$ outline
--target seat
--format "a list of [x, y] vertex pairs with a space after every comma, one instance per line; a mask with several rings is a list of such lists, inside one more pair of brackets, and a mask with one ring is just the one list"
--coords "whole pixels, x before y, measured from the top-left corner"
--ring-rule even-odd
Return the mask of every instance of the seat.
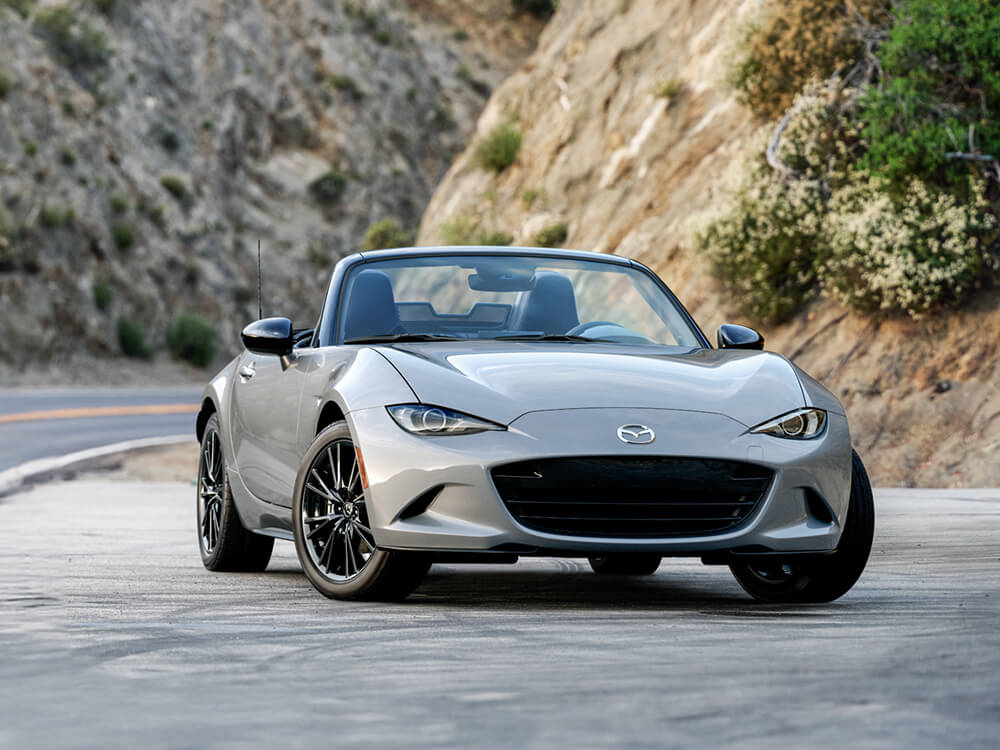
[[347, 292], [344, 307], [344, 339], [365, 338], [376, 336], [398, 334], [401, 330], [400, 321], [390, 278], [383, 272], [375, 270], [362, 270], [354, 275]]
[[536, 273], [534, 288], [522, 294], [511, 324], [511, 330], [520, 331], [541, 332], [547, 334], [563, 334], [579, 325], [579, 321], [573, 285], [569, 278], [558, 273], [549, 271], [540, 271]]

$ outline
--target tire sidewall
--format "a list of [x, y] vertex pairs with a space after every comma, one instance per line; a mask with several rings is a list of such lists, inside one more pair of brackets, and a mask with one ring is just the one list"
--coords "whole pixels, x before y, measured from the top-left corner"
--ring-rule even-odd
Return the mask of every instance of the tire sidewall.
[[[235, 509], [231, 496], [224, 446], [219, 422], [217, 414], [212, 414], [207, 420], [200, 445], [198, 469], [198, 481], [196, 487], [196, 531], [200, 555], [205, 567], [212, 569], [216, 566], [223, 546], [222, 538], [223, 530], [226, 528], [229, 516]], [[222, 503], [219, 537], [212, 552], [207, 554], [202, 543], [202, 505], [200, 496], [201, 486], [201, 480], [204, 470], [206, 442], [213, 433], [218, 437], [222, 462], [222, 478], [223, 486], [221, 494]]]

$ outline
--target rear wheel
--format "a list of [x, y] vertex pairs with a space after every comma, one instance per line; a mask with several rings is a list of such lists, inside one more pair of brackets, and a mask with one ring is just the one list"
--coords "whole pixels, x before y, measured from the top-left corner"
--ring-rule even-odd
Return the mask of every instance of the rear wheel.
[[357, 452], [347, 424], [342, 421], [330, 426], [318, 436], [304, 458], [296, 484], [293, 506], [293, 529], [296, 550], [305, 575], [319, 592], [330, 598], [350, 599], [401, 600], [410, 594], [423, 580], [430, 566], [430, 557], [422, 554], [378, 549], [370, 523]]
[[206, 568], [215, 571], [264, 571], [269, 561], [273, 546], [273, 538], [252, 533], [243, 527], [233, 500], [226, 470], [218, 417], [214, 413], [208, 420], [203, 434], [199, 461], [197, 491], [197, 528], [201, 558]]
[[870, 552], [874, 531], [874, 505], [872, 489], [864, 465], [856, 452], [852, 452], [852, 482], [848, 514], [836, 553], [810, 562], [767, 566], [740, 564], [730, 566], [732, 572], [742, 587], [755, 598], [762, 601], [780, 603], [820, 603], [833, 601], [846, 593], [857, 581], [865, 568]]
[[649, 553], [618, 553], [605, 556], [596, 556], [588, 558], [590, 565], [595, 573], [603, 575], [649, 575], [655, 572], [661, 563], [661, 556]]

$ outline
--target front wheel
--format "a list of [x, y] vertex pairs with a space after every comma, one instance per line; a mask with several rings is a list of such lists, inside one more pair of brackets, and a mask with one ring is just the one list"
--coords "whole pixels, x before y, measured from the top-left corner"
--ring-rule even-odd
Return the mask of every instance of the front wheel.
[[330, 426], [317, 437], [304, 458], [296, 483], [292, 512], [295, 547], [304, 572], [317, 591], [330, 598], [341, 599], [402, 600], [420, 584], [430, 567], [430, 557], [421, 554], [379, 549], [371, 527], [358, 456], [347, 424], [342, 421]]
[[852, 483], [847, 517], [836, 553], [807, 563], [786, 564], [763, 567], [747, 564], [734, 564], [729, 567], [740, 585], [757, 600], [776, 603], [823, 603], [832, 601], [844, 595], [856, 583], [866, 566], [874, 536], [874, 505], [872, 489], [866, 470], [858, 454], [852, 451]]

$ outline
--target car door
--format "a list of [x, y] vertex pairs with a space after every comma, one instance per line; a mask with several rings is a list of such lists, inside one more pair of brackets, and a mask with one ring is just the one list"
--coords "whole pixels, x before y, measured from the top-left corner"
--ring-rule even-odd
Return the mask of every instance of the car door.
[[257, 354], [245, 351], [237, 364], [230, 413], [236, 467], [244, 483], [253, 495], [266, 502], [290, 507], [299, 460], [298, 439], [299, 408], [303, 379], [299, 360], [283, 360], [277, 356]]

